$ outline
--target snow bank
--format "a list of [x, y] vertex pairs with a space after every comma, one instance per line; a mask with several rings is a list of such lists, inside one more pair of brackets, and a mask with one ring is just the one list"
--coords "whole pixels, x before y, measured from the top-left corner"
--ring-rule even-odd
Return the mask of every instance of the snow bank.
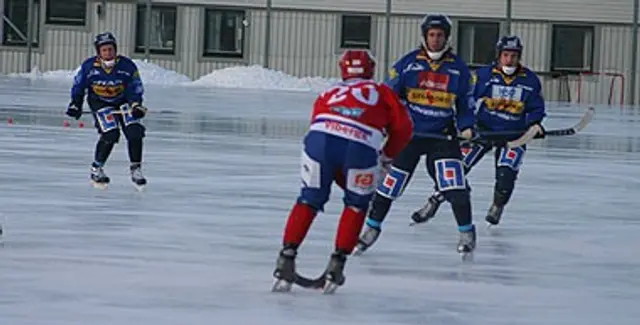
[[339, 80], [316, 77], [308, 77], [300, 78], [289, 75], [283, 72], [264, 68], [258, 65], [240, 66], [216, 70], [211, 73], [200, 78], [192, 83], [192, 85], [199, 86], [236, 88], [293, 90], [314, 91], [321, 91]]
[[[184, 75], [162, 67], [156, 64], [139, 60], [134, 60], [138, 67], [145, 84], [168, 85], [184, 85], [214, 88], [234, 88], [279, 90], [321, 91], [339, 80], [319, 77], [308, 77], [300, 78], [289, 75], [283, 72], [264, 68], [257, 65], [232, 67], [216, 70], [194, 81]], [[59, 70], [42, 72], [36, 67], [29, 73], [9, 74], [10, 77], [25, 78], [36, 80], [52, 81], [57, 82], [63, 81], [71, 83], [79, 67], [74, 70]]]

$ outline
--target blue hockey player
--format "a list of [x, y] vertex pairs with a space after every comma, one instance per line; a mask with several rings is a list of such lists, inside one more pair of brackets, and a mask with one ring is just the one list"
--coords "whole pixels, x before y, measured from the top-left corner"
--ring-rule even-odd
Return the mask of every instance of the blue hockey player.
[[107, 32], [96, 36], [94, 43], [96, 55], [89, 58], [84, 61], [75, 77], [71, 92], [71, 101], [65, 114], [78, 120], [82, 115], [82, 110], [85, 94], [88, 90], [87, 101], [93, 116], [96, 127], [100, 136], [95, 149], [94, 161], [91, 166], [91, 179], [96, 186], [103, 188], [107, 186], [110, 181], [103, 168], [115, 144], [119, 141], [121, 128], [127, 140], [131, 177], [135, 185], [140, 187], [146, 185], [146, 180], [142, 174], [141, 169], [143, 142], [145, 135], [145, 126], [140, 122], [148, 110], [142, 105], [144, 89], [136, 64], [130, 59], [117, 53], [117, 43], [113, 33]]
[[[421, 45], [401, 58], [390, 70], [386, 83], [399, 95], [410, 112], [414, 126], [414, 138], [393, 162], [389, 172], [378, 187], [367, 217], [366, 226], [357, 246], [357, 253], [361, 253], [373, 244], [379, 236], [382, 223], [389, 211], [393, 201], [400, 196], [409, 182], [421, 156], [426, 155], [426, 166], [428, 173], [444, 196], [451, 204], [458, 226], [460, 238], [457, 250], [464, 255], [475, 250], [476, 238], [475, 228], [473, 224], [469, 190], [465, 177], [459, 143], [455, 139], [456, 135], [470, 140], [475, 135], [474, 128], [475, 123], [471, 98], [471, 74], [466, 64], [453, 53], [450, 47], [452, 24], [450, 19], [444, 15], [435, 14], [426, 16], [421, 24], [422, 38]], [[454, 137], [451, 141], [447, 136]]]
[[[476, 101], [477, 124], [480, 131], [520, 131], [524, 133], [530, 129], [543, 135], [544, 129], [541, 124], [546, 115], [545, 110], [545, 105], [541, 92], [541, 84], [537, 75], [520, 63], [523, 47], [521, 40], [516, 36], [504, 36], [498, 41], [496, 48], [498, 59], [494, 64], [478, 69], [476, 73], [477, 78], [474, 89], [474, 97]], [[493, 201], [485, 219], [489, 225], [497, 225], [500, 221], [504, 207], [512, 196], [517, 176], [525, 154], [526, 146], [518, 147], [509, 149], [498, 143], [482, 143], [476, 142], [463, 149], [464, 161], [467, 172], [487, 153], [495, 148], [495, 181]], [[433, 218], [440, 204], [444, 201], [444, 196], [437, 190], [428, 200], [427, 204], [421, 209], [414, 213], [415, 219], [426, 221]], [[507, 142], [519, 136], [503, 139]]]

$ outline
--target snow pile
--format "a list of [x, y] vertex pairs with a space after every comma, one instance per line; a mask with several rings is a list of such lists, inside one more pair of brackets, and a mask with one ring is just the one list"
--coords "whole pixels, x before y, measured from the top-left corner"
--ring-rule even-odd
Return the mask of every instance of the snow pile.
[[[156, 64], [139, 60], [133, 60], [138, 67], [141, 76], [145, 84], [168, 85], [177, 85], [190, 83], [193, 81], [188, 77], [171, 70], [165, 69]], [[81, 67], [79, 67], [74, 70], [58, 70], [41, 72], [37, 66], [32, 69], [31, 73], [17, 73], [9, 74], [10, 77], [17, 77], [26, 78], [34, 80], [54, 81], [66, 81], [70, 83], [72, 82], [74, 77]]]
[[[187, 76], [162, 67], [156, 64], [139, 60], [134, 60], [138, 67], [144, 84], [167, 85], [186, 85], [211, 88], [233, 88], [278, 90], [321, 91], [339, 80], [319, 77], [308, 77], [300, 78], [289, 75], [283, 72], [264, 68], [258, 65], [230, 67], [214, 71], [194, 81]], [[10, 77], [14, 77], [57, 82], [63, 81], [71, 83], [79, 67], [74, 70], [60, 70], [41, 72], [37, 66], [29, 73], [8, 74]]]
[[258, 65], [244, 66], [231, 67], [213, 71], [213, 72], [200, 78], [192, 83], [191, 85], [213, 87], [242, 88], [257, 89], [269, 89], [315, 91], [322, 91], [332, 84], [338, 81], [337, 79], [330, 79], [318, 77], [308, 77], [300, 78], [289, 75], [283, 72], [264, 68]]

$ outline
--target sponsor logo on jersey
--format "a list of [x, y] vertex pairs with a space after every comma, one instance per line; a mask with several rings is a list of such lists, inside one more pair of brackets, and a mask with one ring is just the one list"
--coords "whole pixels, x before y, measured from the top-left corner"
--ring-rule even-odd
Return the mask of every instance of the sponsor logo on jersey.
[[120, 95], [124, 92], [125, 88], [123, 83], [119, 80], [115, 81], [94, 81], [91, 86], [92, 92], [101, 97], [107, 98], [111, 98], [116, 97]]
[[425, 89], [415, 88], [409, 88], [407, 91], [407, 101], [411, 103], [420, 105], [425, 106], [430, 106], [445, 109], [451, 109], [457, 95], [443, 91]]
[[493, 85], [492, 90], [491, 98], [485, 98], [485, 102], [488, 109], [493, 111], [509, 113], [515, 115], [519, 115], [523, 113], [524, 109], [524, 103], [522, 102], [523, 92], [523, 88], [509, 86]]
[[331, 111], [332, 111], [343, 116], [351, 118], [358, 118], [363, 114], [364, 110], [365, 109], [359, 108], [352, 108], [340, 106], [333, 106], [335, 107], [331, 107]]
[[447, 91], [449, 83], [450, 77], [448, 74], [438, 73], [430, 71], [423, 71], [418, 74], [418, 87], [423, 89], [427, 89], [443, 91]]

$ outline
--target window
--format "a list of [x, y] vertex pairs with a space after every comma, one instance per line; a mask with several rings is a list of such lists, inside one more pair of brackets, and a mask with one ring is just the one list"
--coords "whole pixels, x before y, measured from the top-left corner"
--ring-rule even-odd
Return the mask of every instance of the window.
[[489, 64], [496, 59], [495, 46], [499, 38], [500, 28], [500, 24], [496, 22], [458, 22], [458, 53], [465, 62], [471, 66], [476, 66]]
[[46, 23], [49, 24], [63, 25], [80, 26], [84, 26], [86, 22], [87, 0], [48, 0], [46, 3]]
[[164, 54], [171, 55], [175, 54], [176, 26], [177, 8], [174, 6], [157, 6], [155, 5], [151, 7], [151, 18], [148, 26], [146, 11], [146, 5], [138, 5], [137, 10], [135, 53], [144, 53], [146, 47], [147, 27], [150, 27], [149, 40], [149, 53], [154, 54]]
[[371, 16], [353, 15], [343, 15], [341, 18], [341, 25], [340, 48], [348, 48], [371, 49], [371, 41], [372, 21]]
[[236, 10], [207, 9], [205, 12], [205, 27], [203, 56], [208, 57], [242, 58], [244, 54], [244, 30], [245, 12]]
[[594, 30], [593, 26], [583, 26], [553, 25], [552, 52], [551, 71], [571, 71], [576, 72], [591, 71], [593, 66]]
[[[4, 12], [2, 32], [2, 44], [12, 46], [27, 46], [27, 40], [28, 2], [23, 0], [4, 0]], [[34, 0], [32, 25], [33, 35], [32, 46], [38, 47], [40, 12], [40, 0]]]

